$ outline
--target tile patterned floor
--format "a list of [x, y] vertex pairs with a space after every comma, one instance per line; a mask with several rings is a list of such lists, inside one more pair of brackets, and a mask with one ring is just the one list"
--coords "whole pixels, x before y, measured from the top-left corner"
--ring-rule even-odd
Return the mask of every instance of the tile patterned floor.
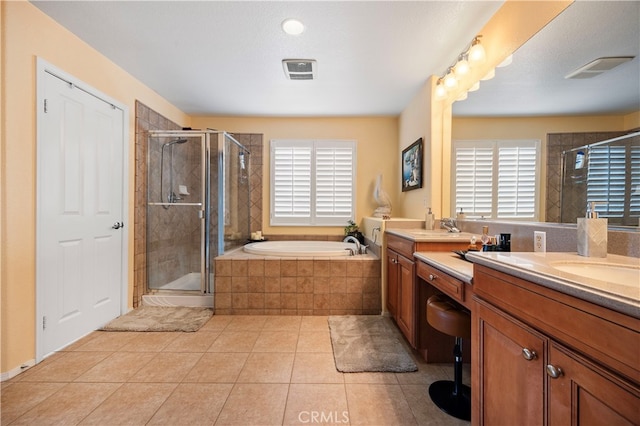
[[[428, 398], [428, 385], [435, 380], [452, 379], [452, 365], [428, 365], [414, 355], [420, 371], [409, 373], [340, 373], [335, 368], [326, 316], [215, 316], [196, 333], [163, 333], [95, 332], [49, 357], [44, 362], [1, 384], [1, 425], [123, 425], [277, 425], [314, 424], [367, 425], [449, 425], [468, 424], [442, 413]], [[465, 367], [465, 383], [469, 381], [469, 371]]]

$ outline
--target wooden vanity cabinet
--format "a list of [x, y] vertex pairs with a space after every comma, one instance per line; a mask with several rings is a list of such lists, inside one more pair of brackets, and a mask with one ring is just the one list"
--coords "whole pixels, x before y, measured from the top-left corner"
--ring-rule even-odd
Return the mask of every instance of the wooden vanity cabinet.
[[391, 234], [387, 234], [387, 248], [386, 252], [387, 260], [387, 309], [411, 346], [416, 349], [419, 342], [419, 334], [421, 322], [427, 322], [420, 313], [425, 311], [420, 306], [421, 300], [416, 280], [416, 263], [413, 259], [413, 253], [417, 251], [450, 251], [468, 247], [468, 242], [454, 242], [450, 243], [434, 242], [416, 242]]
[[416, 348], [416, 315], [417, 309], [416, 305], [417, 301], [415, 294], [416, 290], [415, 281], [415, 263], [413, 260], [413, 242], [399, 238], [398, 241], [391, 241], [398, 237], [389, 236], [387, 243], [387, 308], [391, 315], [411, 346]]
[[516, 424], [520, 425], [535, 424], [563, 425], [568, 424], [640, 424], [640, 363], [640, 320], [584, 301], [483, 266], [475, 265], [474, 276], [475, 305], [472, 314], [472, 350], [474, 361], [472, 372], [472, 424], [477, 425]]

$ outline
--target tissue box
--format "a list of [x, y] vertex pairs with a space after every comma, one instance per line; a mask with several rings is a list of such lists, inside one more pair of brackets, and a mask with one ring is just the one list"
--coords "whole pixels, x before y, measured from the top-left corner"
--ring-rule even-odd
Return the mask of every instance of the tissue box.
[[604, 218], [593, 219], [589, 218], [577, 218], [577, 251], [579, 255], [589, 257], [607, 257], [608, 242], [607, 238], [608, 234], [608, 220]]

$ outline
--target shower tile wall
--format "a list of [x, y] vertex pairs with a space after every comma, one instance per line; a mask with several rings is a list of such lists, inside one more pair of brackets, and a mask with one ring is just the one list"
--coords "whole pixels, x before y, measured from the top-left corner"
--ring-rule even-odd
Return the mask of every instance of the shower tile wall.
[[[147, 190], [148, 186], [147, 177], [147, 130], [180, 130], [182, 127], [136, 100], [136, 138], [135, 161], [135, 194], [134, 217], [134, 278], [133, 301], [134, 308], [141, 304], [143, 294], [147, 293]], [[233, 136], [241, 143], [250, 150], [251, 154], [250, 180], [251, 188], [250, 198], [251, 202], [251, 231], [262, 230], [262, 160], [263, 138], [261, 134], [234, 134]], [[216, 209], [211, 221], [217, 221], [217, 213]], [[166, 260], [165, 264], [168, 268], [171, 264], [171, 260]], [[189, 265], [197, 270], [197, 265]]]
[[[561, 197], [562, 175], [562, 152], [571, 149], [622, 135], [628, 132], [602, 132], [598, 133], [556, 133], [548, 134], [547, 151], [546, 217], [545, 215], [545, 222], [561, 222]], [[565, 211], [565, 217], [573, 218], [571, 223], [575, 223], [575, 218], [585, 215], [586, 202], [583, 198], [575, 197], [565, 201], [565, 204], [570, 205], [569, 211]], [[571, 197], [576, 192], [566, 191], [564, 197]]]
[[262, 230], [262, 200], [263, 152], [263, 134], [241, 134], [233, 133], [233, 137], [250, 151], [250, 165], [249, 169], [250, 173], [249, 177], [250, 191], [250, 211], [249, 215], [251, 223], [250, 228], [252, 232]]

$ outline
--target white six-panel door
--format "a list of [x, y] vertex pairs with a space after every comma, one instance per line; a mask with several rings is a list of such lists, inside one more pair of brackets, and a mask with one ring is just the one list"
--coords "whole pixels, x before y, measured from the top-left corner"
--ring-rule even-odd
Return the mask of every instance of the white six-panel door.
[[38, 327], [41, 327], [37, 359], [65, 346], [101, 326], [121, 314], [121, 304], [125, 271], [123, 251], [126, 247], [124, 224], [124, 175], [123, 110], [46, 71], [38, 83], [43, 85], [38, 125], [37, 254]]

